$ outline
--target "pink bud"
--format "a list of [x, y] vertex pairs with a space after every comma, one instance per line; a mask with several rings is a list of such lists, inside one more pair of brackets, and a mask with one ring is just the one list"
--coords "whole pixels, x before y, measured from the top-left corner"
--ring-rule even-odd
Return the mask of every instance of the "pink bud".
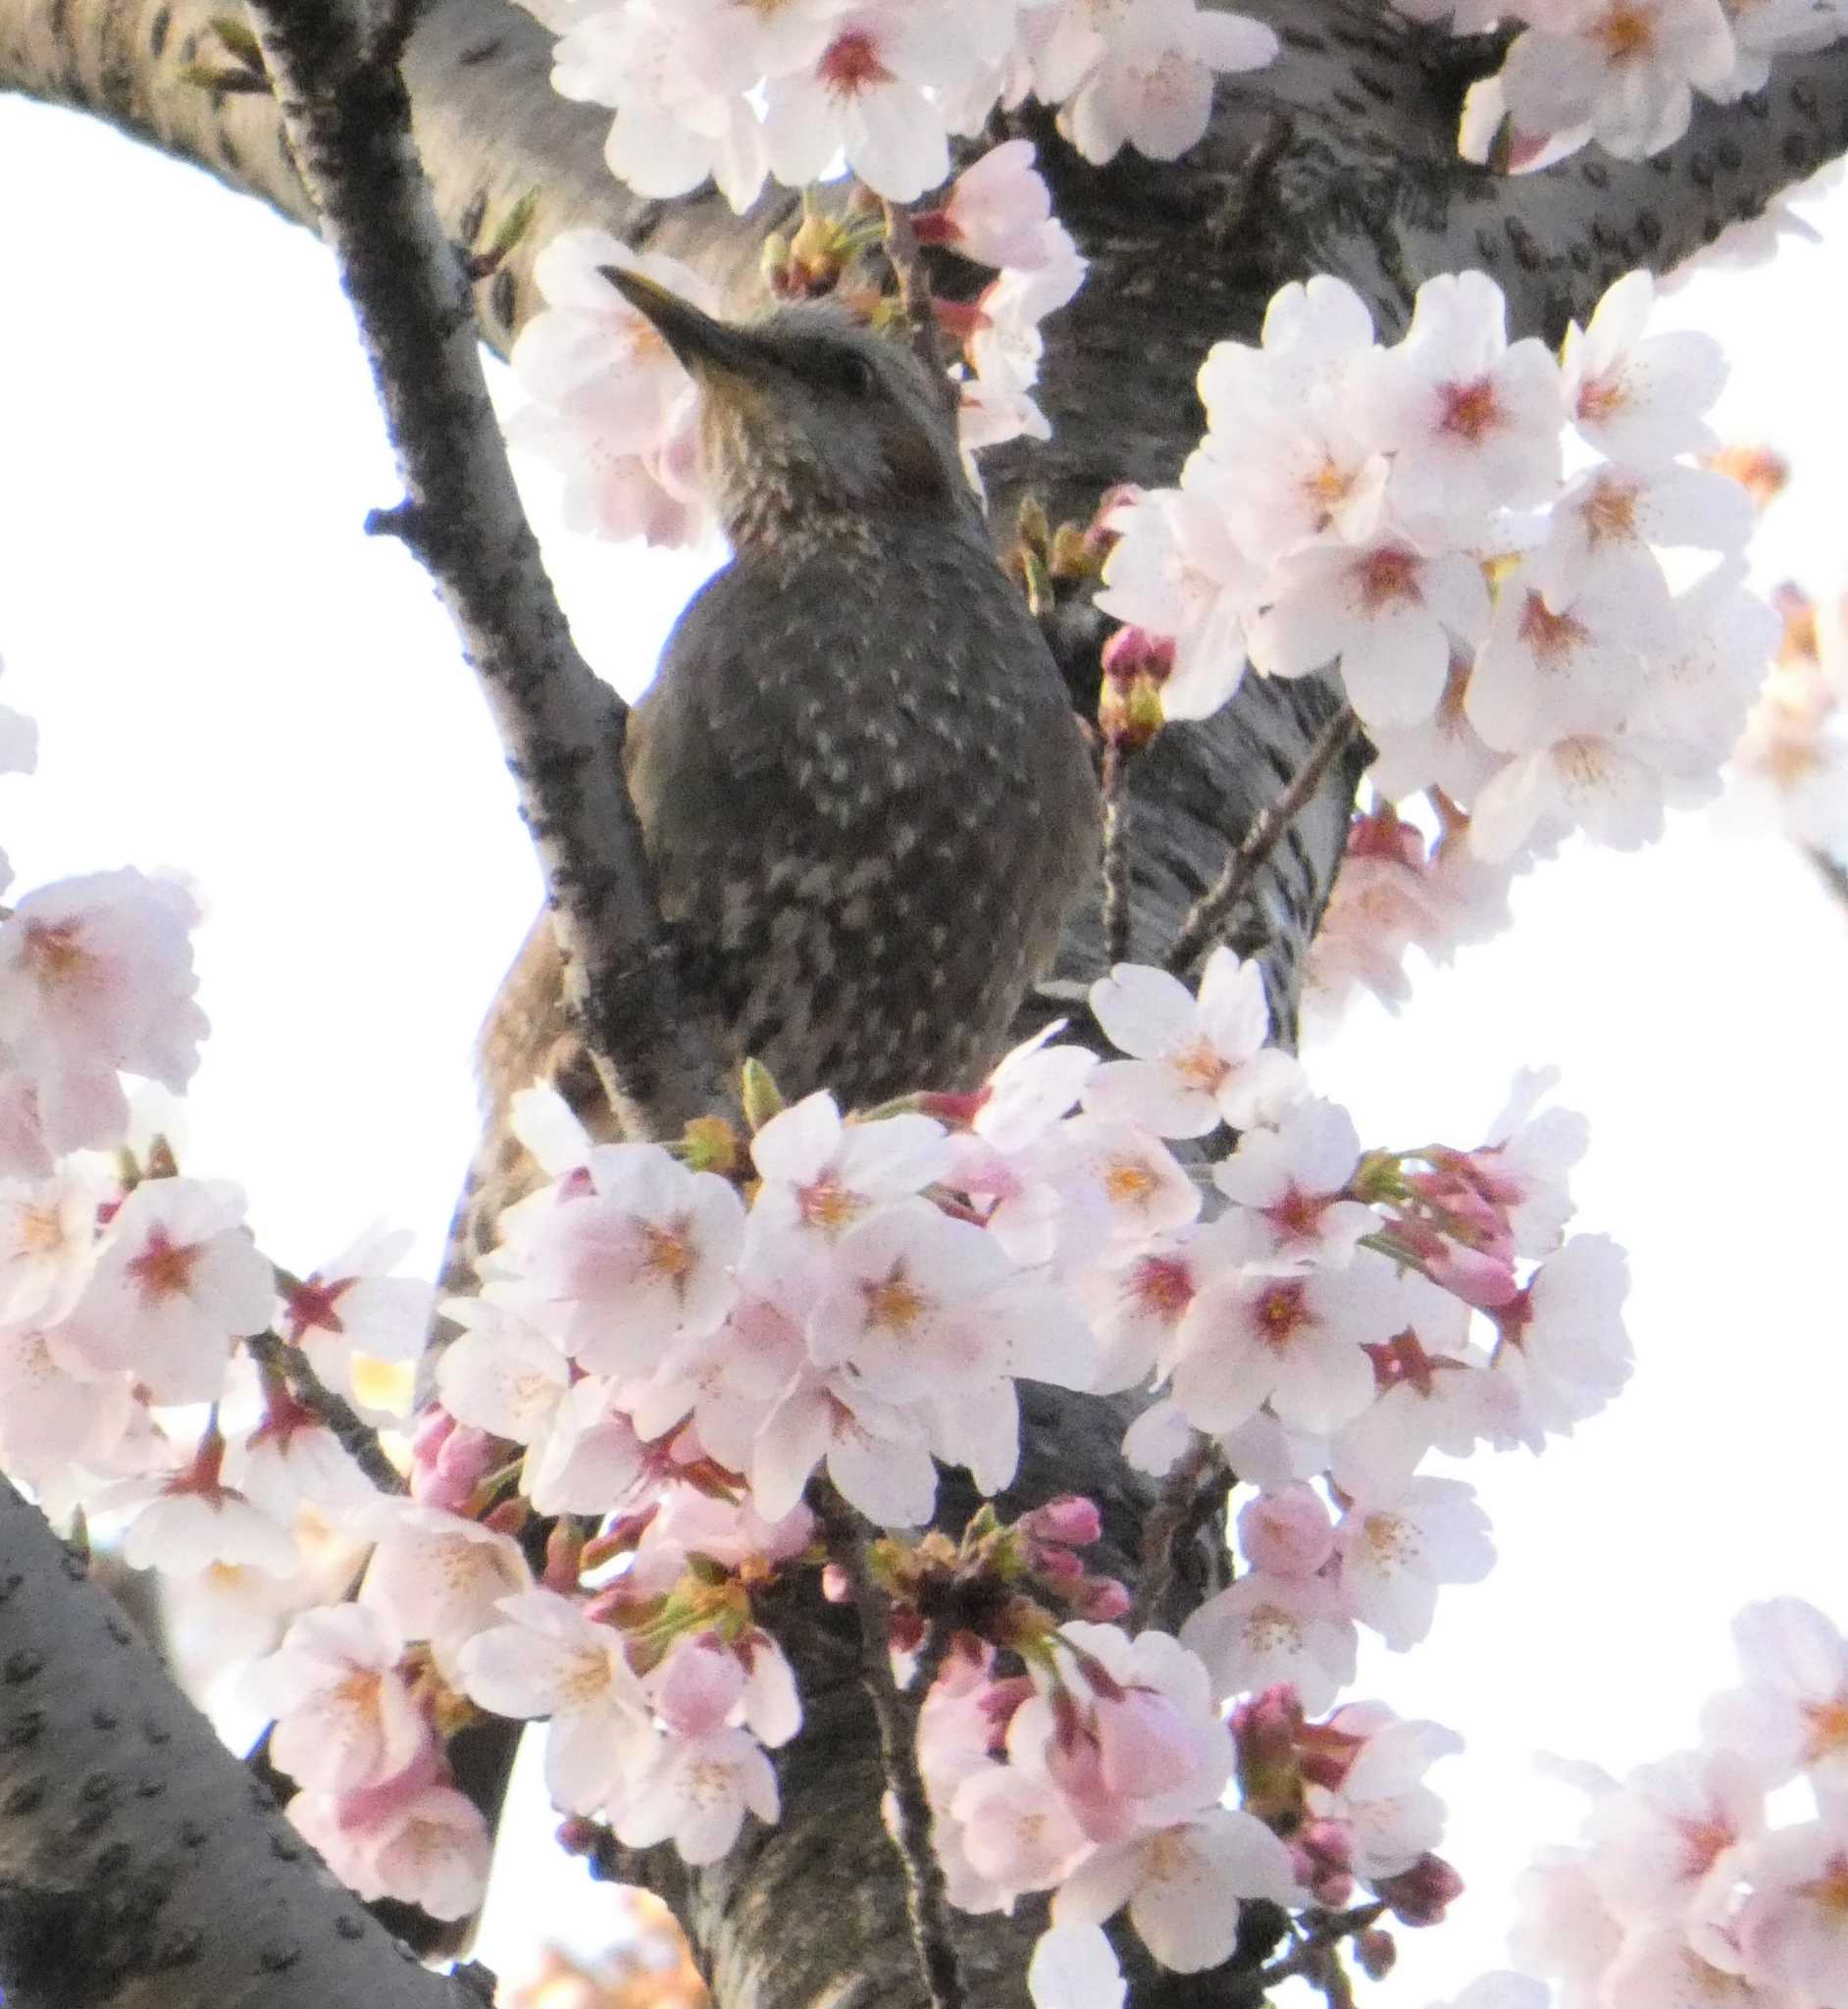
[[1441, 1923], [1447, 1908], [1463, 1890], [1463, 1882], [1457, 1871], [1440, 1857], [1426, 1853], [1409, 1869], [1393, 1877], [1375, 1880], [1377, 1894], [1388, 1903], [1394, 1916], [1407, 1927], [1423, 1927]]
[[459, 1424], [438, 1407], [428, 1413], [415, 1433], [409, 1486], [412, 1497], [421, 1504], [460, 1513], [494, 1463], [496, 1440], [483, 1430]]
[[1352, 1945], [1356, 1961], [1370, 1980], [1380, 1981], [1391, 1971], [1396, 1961], [1397, 1947], [1393, 1935], [1382, 1929], [1372, 1928], [1356, 1934]]
[[1334, 1549], [1334, 1526], [1325, 1502], [1309, 1484], [1295, 1483], [1274, 1492], [1261, 1493], [1241, 1509], [1237, 1523], [1240, 1542], [1254, 1569], [1287, 1577], [1302, 1578], [1314, 1575], [1328, 1560]]
[[1082, 1597], [1074, 1601], [1079, 1616], [1094, 1623], [1110, 1623], [1128, 1615], [1134, 1604], [1127, 1586], [1118, 1579], [1102, 1577], [1088, 1579], [1083, 1587]]
[[1072, 1547], [1087, 1546], [1099, 1540], [1103, 1530], [1101, 1512], [1095, 1502], [1081, 1495], [1062, 1495], [1050, 1500], [1023, 1517], [1020, 1525], [1032, 1538]]

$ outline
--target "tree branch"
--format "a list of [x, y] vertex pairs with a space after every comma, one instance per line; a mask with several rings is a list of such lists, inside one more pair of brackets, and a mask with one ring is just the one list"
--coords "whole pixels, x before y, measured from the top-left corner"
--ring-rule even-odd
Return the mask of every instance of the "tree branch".
[[474, 1983], [442, 1980], [410, 1963], [351, 1894], [338, 1887], [171, 1679], [159, 1660], [34, 1509], [0, 1477], [0, 1991], [13, 2009], [329, 2009], [361, 2002], [374, 2009], [479, 2009]]
[[[918, 1712], [898, 1691], [891, 1665], [890, 1602], [871, 1573], [864, 1521], [829, 1487], [823, 1489], [823, 1520], [828, 1532], [830, 1556], [851, 1587], [860, 1639], [860, 1676], [877, 1720], [883, 1773], [893, 1803], [889, 1831], [903, 1871], [910, 1932], [932, 2009], [964, 2009], [968, 2001], [950, 1925], [944, 1874], [932, 1838], [932, 1815], [916, 1750]], [[929, 1688], [919, 1689], [919, 1707]]]
[[276, 91], [290, 148], [351, 299], [408, 493], [391, 523], [435, 579], [492, 711], [521, 793], [521, 812], [541, 857], [567, 965], [567, 996], [582, 1016], [602, 1086], [630, 1136], [675, 1136], [692, 1117], [729, 1105], [724, 1074], [693, 1009], [675, 987], [638, 822], [622, 782], [621, 749], [628, 709], [577, 654], [522, 510], [487, 392], [465, 276], [437, 222], [411, 138], [409, 100], [396, 71], [373, 60], [355, 0], [252, 0], [250, 14]]
[[339, 1394], [322, 1382], [302, 1348], [289, 1345], [272, 1330], [246, 1338], [244, 1344], [254, 1360], [284, 1382], [297, 1402], [320, 1417], [373, 1484], [385, 1493], [402, 1493], [406, 1488], [404, 1478], [385, 1453], [377, 1433]]

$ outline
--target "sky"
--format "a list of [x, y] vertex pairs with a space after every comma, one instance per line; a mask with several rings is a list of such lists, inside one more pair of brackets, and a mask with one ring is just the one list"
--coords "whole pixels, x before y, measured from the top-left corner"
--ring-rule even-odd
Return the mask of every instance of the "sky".
[[[180, 1129], [186, 1169], [242, 1182], [262, 1246], [300, 1272], [377, 1219], [415, 1228], [431, 1264], [475, 1133], [469, 1050], [477, 1023], [539, 901], [539, 880], [484, 707], [426, 579], [399, 546], [360, 528], [399, 493], [346, 308], [319, 243], [212, 182], [65, 112], [0, 99], [0, 185], [31, 194], [8, 210], [16, 307], [0, 326], [8, 430], [0, 507], [0, 698], [40, 720], [39, 774], [0, 778], [0, 836], [22, 891], [46, 878], [128, 863], [185, 872], [205, 901], [200, 997], [215, 1025]], [[1420, 2009], [1501, 1959], [1513, 1877], [1536, 1844], [1571, 1838], [1578, 1807], [1531, 1767], [1542, 1749], [1623, 1769], [1690, 1741], [1700, 1698], [1729, 1678], [1727, 1621], [1746, 1598], [1796, 1591], [1848, 1621], [1835, 1487], [1848, 1396], [1848, 1319], [1838, 1282], [1848, 1074], [1848, 919], [1774, 828], [1723, 802], [1635, 856], [1571, 847], [1516, 888], [1514, 930], [1440, 972], [1420, 966], [1404, 1014], [1363, 1006], [1307, 1053], [1318, 1091], [1349, 1103], [1367, 1143], [1478, 1142], [1518, 1065], [1558, 1064], [1562, 1099], [1592, 1119], [1577, 1226], [1613, 1233], [1631, 1252], [1634, 1385], [1567, 1444], [1470, 1464], [1503, 1561], [1484, 1585], [1445, 1592], [1431, 1641], [1409, 1656], [1368, 1655], [1357, 1690], [1458, 1728], [1469, 1748], [1432, 1777], [1453, 1812], [1444, 1849], [1470, 1886], [1443, 1930], [1402, 1935], [1401, 1969], [1367, 2000]], [[1795, 576], [1818, 592], [1845, 587], [1840, 304], [1848, 293], [1848, 193], [1838, 187], [1810, 215], [1835, 243], [1786, 245], [1769, 267], [1699, 276], [1666, 301], [1662, 318], [1718, 334], [1735, 360], [1720, 430], [1787, 452], [1797, 476], [1758, 538], [1760, 583]], [[641, 556], [564, 536], [549, 476], [530, 470], [528, 499], [582, 647], [620, 688], [641, 688], [677, 610], [716, 554]], [[481, 1956], [515, 1979], [532, 1963], [536, 1904], [584, 1951], [614, 1929], [615, 1902], [532, 1846], [497, 1883]]]

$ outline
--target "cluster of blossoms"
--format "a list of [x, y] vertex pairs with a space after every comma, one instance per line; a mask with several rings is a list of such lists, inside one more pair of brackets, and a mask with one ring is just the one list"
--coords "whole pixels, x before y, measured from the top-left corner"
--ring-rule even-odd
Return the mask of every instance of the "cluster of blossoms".
[[1594, 141], [1619, 159], [1640, 159], [1672, 145], [1688, 129], [1695, 93], [1725, 105], [1765, 86], [1775, 56], [1819, 51], [1848, 33], [1848, 5], [1842, 0], [1389, 0], [1397, 11], [1421, 22], [1448, 23], [1462, 35], [1509, 25], [1518, 28], [1500, 73], [1473, 87], [1465, 104], [1459, 144], [1466, 159], [1486, 160], [1499, 141], [1514, 171], [1543, 168]]
[[1126, 144], [1158, 159], [1174, 159], [1200, 141], [1209, 121], [1214, 74], [1259, 69], [1277, 54], [1277, 36], [1255, 20], [1182, 0], [525, 0], [531, 11], [558, 32], [552, 83], [563, 96], [615, 108], [605, 152], [612, 173], [645, 196], [687, 194], [710, 177], [737, 211], [755, 201], [768, 176], [795, 186], [823, 180], [840, 160], [878, 194], [905, 203], [941, 185], [950, 173], [950, 136], [979, 134], [997, 107], [1013, 108], [1030, 95], [1059, 107], [1059, 129], [1090, 161], [1106, 162]]
[[1730, 2009], [1822, 2009], [1848, 1994], [1848, 1642], [1822, 1612], [1787, 1596], [1746, 1607], [1733, 1625], [1743, 1684], [1709, 1701], [1696, 1747], [1639, 1767], [1619, 1781], [1590, 1765], [1564, 1769], [1591, 1799], [1581, 1845], [1543, 1850], [1525, 1874], [1513, 1951], [1519, 1966], [1558, 1983], [1560, 2009], [1668, 2009], [1668, 2005], [1724, 2003]]
[[[618, 541], [641, 537], [662, 546], [694, 542], [710, 531], [712, 519], [700, 466], [697, 389], [655, 327], [601, 278], [601, 267], [630, 268], [710, 312], [720, 306], [707, 281], [669, 254], [635, 252], [604, 232], [579, 230], [560, 233], [535, 260], [535, 279], [547, 305], [522, 329], [511, 357], [516, 377], [533, 400], [509, 422], [509, 437], [565, 472], [565, 520], [574, 531]], [[1013, 140], [989, 150], [956, 180], [942, 204], [915, 217], [917, 233], [1000, 274], [972, 302], [936, 304], [940, 319], [961, 347], [956, 365], [961, 439], [970, 453], [1023, 435], [1045, 438], [1051, 428], [1032, 396], [1042, 355], [1041, 322], [1069, 301], [1082, 282], [1086, 264], [1052, 211], [1030, 141]], [[797, 232], [772, 277], [786, 291], [835, 290], [850, 305], [860, 297], [842, 274], [878, 233], [864, 219], [832, 225], [818, 218]], [[869, 315], [885, 311], [876, 296], [865, 303]]]
[[[1332, 665], [1378, 752], [1368, 780], [1383, 803], [1428, 796], [1445, 833], [1435, 859], [1414, 828], [1386, 818], [1357, 830], [1354, 851], [1370, 883], [1345, 909], [1384, 938], [1326, 929], [1327, 953], [1350, 960], [1329, 991], [1374, 964], [1391, 973], [1408, 939], [1440, 948], [1492, 927], [1511, 874], [1574, 827], [1608, 844], [1633, 847], [1660, 834], [1665, 808], [1712, 796], [1775, 639], [1775, 618], [1738, 583], [1752, 503], [1738, 482], [1688, 459], [1713, 444], [1702, 417], [1724, 380], [1719, 346], [1698, 332], [1647, 334], [1653, 282], [1640, 271], [1617, 282], [1557, 358], [1535, 339], [1507, 342], [1502, 293], [1480, 273], [1440, 276], [1421, 286], [1406, 336], [1382, 347], [1360, 297], [1333, 278], [1286, 286], [1270, 304], [1261, 345], [1216, 344], [1199, 375], [1209, 427], [1174, 489], [1140, 492], [1109, 513], [1120, 538], [1105, 564], [1104, 610], [1173, 644], [1170, 662], [1148, 651], [1168, 717], [1204, 717], [1230, 695], [1246, 670], [1295, 678]], [[1677, 592], [1658, 546], [1719, 554], [1708, 571]]]

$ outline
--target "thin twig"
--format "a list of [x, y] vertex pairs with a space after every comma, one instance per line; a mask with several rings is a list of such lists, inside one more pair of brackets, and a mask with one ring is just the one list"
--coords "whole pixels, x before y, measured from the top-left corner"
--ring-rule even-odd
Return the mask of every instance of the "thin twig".
[[1218, 879], [1193, 905], [1163, 961], [1171, 973], [1184, 974], [1249, 888], [1260, 866], [1297, 814], [1306, 805], [1359, 725], [1351, 706], [1344, 704], [1320, 730], [1297, 774], [1258, 816], [1231, 854]]
[[[487, 390], [466, 279], [436, 216], [411, 135], [408, 94], [396, 70], [374, 59], [371, 24], [356, 0], [252, 0], [249, 11], [298, 171], [336, 259], [374, 373], [406, 491], [406, 504], [380, 521], [402, 537], [433, 577], [481, 682], [520, 789], [520, 808], [540, 857], [567, 964], [567, 990], [607, 1095], [630, 1136], [677, 1136], [690, 1118], [731, 1106], [725, 1072], [674, 977], [638, 822], [623, 782], [620, 752], [628, 709], [577, 653], [520, 504]], [[412, 15], [395, 0], [385, 16], [387, 40]]]
[[[891, 1833], [903, 1870], [907, 1915], [920, 1970], [933, 2009], [965, 2009], [968, 2001], [951, 1933], [944, 1876], [932, 1839], [932, 1815], [916, 1752], [917, 1716], [926, 1689], [920, 1689], [918, 1707], [908, 1707], [896, 1685], [891, 1667], [890, 1601], [874, 1579], [868, 1563], [865, 1522], [830, 1488], [824, 1488], [821, 1508], [831, 1559], [848, 1579], [859, 1623], [861, 1679], [873, 1706], [879, 1732], [883, 1775], [895, 1806]], [[932, 1642], [928, 1640], [918, 1671], [921, 1677]]]
[[323, 1383], [301, 1348], [288, 1344], [273, 1331], [262, 1332], [244, 1341], [249, 1352], [260, 1365], [281, 1376], [297, 1402], [321, 1418], [372, 1482], [384, 1492], [401, 1493], [406, 1490], [405, 1480], [383, 1450], [378, 1434], [341, 1396]]
[[1821, 847], [1807, 848], [1806, 854], [1827, 890], [1844, 911], [1848, 913], [1848, 867]]
[[934, 380], [943, 383], [946, 405], [953, 403], [956, 395], [946, 375], [948, 360], [944, 354], [924, 258], [907, 206], [882, 198], [886, 253], [898, 286], [898, 299], [912, 348]]
[[1181, 1459], [1167, 1476], [1155, 1506], [1145, 1524], [1141, 1577], [1130, 1623], [1131, 1631], [1140, 1631], [1155, 1621], [1174, 1579], [1180, 1541], [1195, 1520], [1196, 1504], [1203, 1488], [1214, 1474], [1228, 1485], [1232, 1476], [1225, 1471], [1216, 1446], [1208, 1439], [1202, 1439]]
[[1107, 741], [1104, 750], [1101, 779], [1104, 807], [1103, 842], [1103, 924], [1106, 968], [1128, 959], [1131, 946], [1132, 881], [1129, 844], [1132, 804], [1125, 778], [1134, 751], [1113, 741]]
[[1384, 1901], [1374, 1901], [1326, 1918], [1315, 1926], [1292, 1953], [1258, 1971], [1253, 1981], [1264, 1992], [1284, 1980], [1300, 1976], [1313, 1979], [1319, 1966], [1342, 1940], [1371, 1928], [1388, 1909]]

